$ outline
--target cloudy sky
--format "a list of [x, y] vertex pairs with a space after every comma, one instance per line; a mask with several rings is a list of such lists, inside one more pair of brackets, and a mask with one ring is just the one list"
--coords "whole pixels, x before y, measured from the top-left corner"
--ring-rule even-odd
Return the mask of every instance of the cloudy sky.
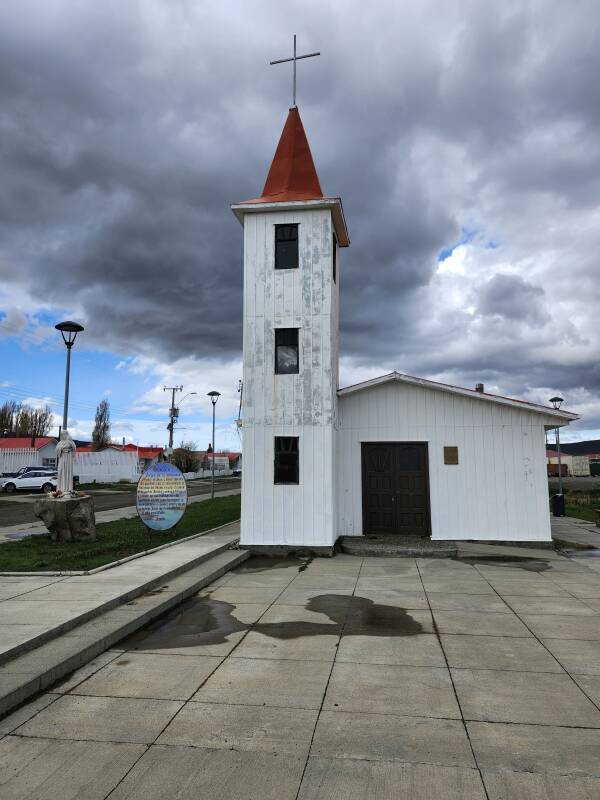
[[185, 393], [178, 436], [205, 446], [211, 438], [206, 391], [220, 389], [218, 445], [236, 447], [237, 380], [241, 375], [242, 232], [228, 205], [259, 194], [290, 104], [291, 67], [269, 67], [268, 60], [288, 56], [294, 32], [302, 52], [321, 50], [322, 56], [299, 63], [298, 102], [324, 191], [342, 196], [353, 244], [342, 261], [341, 380], [343, 385], [395, 370], [468, 386], [483, 381], [488, 390], [542, 402], [558, 391], [583, 418], [566, 439], [600, 437], [598, 309], [600, 305], [600, 17], [595, 0], [484, 3], [466, 0], [429, 2], [286, 2], [175, 0], [22, 0], [0, 6], [0, 397], [61, 404], [65, 352], [52, 326], [63, 317], [81, 320], [86, 328], [74, 350], [70, 427], [80, 436], [90, 433], [95, 405], [105, 396], [111, 401], [114, 437], [164, 444], [168, 399], [162, 385], [183, 384]]

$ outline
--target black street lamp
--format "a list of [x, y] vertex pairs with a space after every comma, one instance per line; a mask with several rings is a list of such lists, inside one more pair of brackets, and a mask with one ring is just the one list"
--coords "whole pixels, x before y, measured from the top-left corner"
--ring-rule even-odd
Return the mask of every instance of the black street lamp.
[[211, 499], [214, 499], [215, 462], [215, 406], [221, 394], [217, 391], [213, 390], [206, 394], [211, 398], [212, 408], [212, 470], [211, 493]]
[[55, 328], [60, 331], [65, 345], [67, 349], [66, 374], [65, 383], [64, 401], [63, 414], [63, 423], [62, 430], [67, 430], [68, 405], [69, 393], [70, 371], [70, 359], [71, 351], [78, 333], [83, 331], [84, 327], [78, 323], [71, 321], [66, 321], [56, 324]]
[[[560, 445], [559, 426], [555, 428], [556, 435], [557, 453], [558, 461], [559, 483], [559, 494], [562, 495], [563, 494], [562, 487], [562, 480], [561, 457]], [[550, 398], [550, 402], [555, 410], [559, 410], [564, 400], [561, 396], [554, 396], [556, 397]]]

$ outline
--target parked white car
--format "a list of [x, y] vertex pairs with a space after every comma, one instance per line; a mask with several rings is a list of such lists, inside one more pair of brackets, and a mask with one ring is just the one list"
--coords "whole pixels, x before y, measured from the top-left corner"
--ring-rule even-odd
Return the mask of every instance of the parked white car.
[[11, 493], [18, 491], [25, 491], [30, 492], [39, 491], [48, 492], [55, 491], [57, 487], [57, 477], [56, 473], [49, 473], [41, 469], [38, 471], [31, 471], [19, 476], [2, 479], [1, 487], [4, 492]]

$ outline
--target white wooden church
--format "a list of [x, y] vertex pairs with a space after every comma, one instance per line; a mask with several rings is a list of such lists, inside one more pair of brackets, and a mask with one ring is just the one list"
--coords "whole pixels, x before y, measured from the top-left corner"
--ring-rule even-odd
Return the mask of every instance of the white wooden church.
[[429, 537], [434, 540], [550, 541], [550, 525], [545, 450], [545, 430], [569, 424], [577, 415], [485, 392], [482, 384], [471, 390], [396, 373], [340, 389], [338, 383], [338, 330], [341, 270], [340, 250], [350, 245], [341, 199], [323, 194], [297, 106], [291, 107], [261, 196], [231, 206], [244, 229], [243, 440], [244, 469], [242, 488], [241, 545], [258, 550], [286, 548], [329, 552], [340, 536], [380, 535]]

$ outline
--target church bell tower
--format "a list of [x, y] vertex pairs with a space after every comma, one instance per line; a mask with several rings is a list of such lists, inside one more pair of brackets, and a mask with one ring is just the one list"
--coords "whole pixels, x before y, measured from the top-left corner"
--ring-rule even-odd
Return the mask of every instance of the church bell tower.
[[337, 536], [335, 490], [335, 437], [337, 417], [340, 248], [350, 245], [340, 197], [324, 197], [297, 106], [293, 106], [289, 112], [261, 197], [231, 206], [244, 229], [243, 377], [244, 383], [242, 418], [243, 462], [241, 544], [257, 550], [331, 548]]

